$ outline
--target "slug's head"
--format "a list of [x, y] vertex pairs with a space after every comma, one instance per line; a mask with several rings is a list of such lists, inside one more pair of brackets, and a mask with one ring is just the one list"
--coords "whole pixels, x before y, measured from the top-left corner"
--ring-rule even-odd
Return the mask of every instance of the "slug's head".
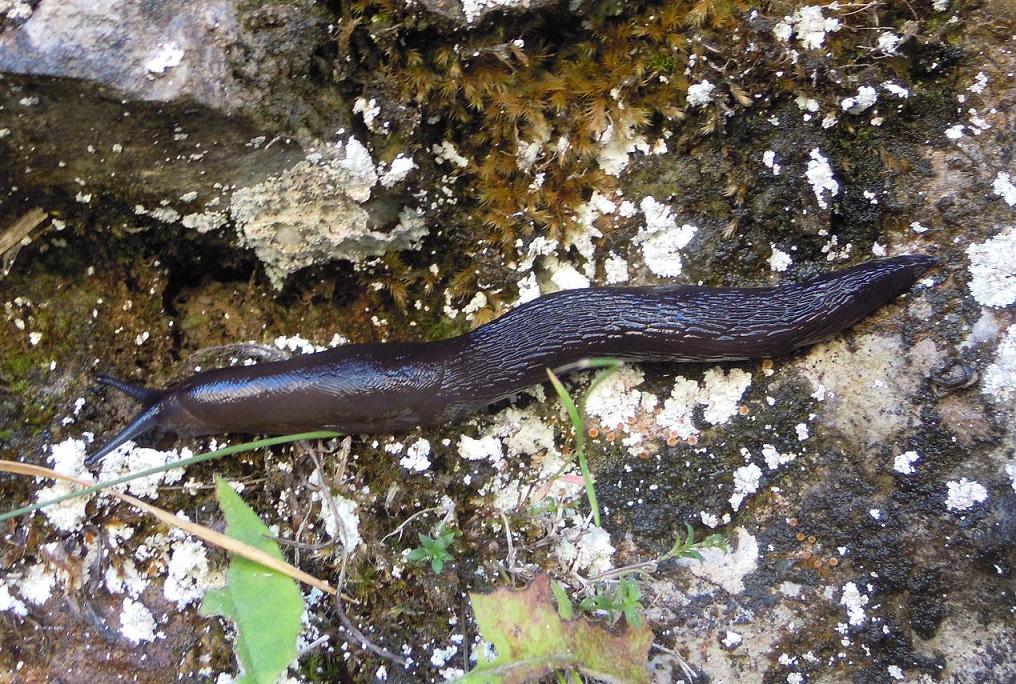
[[910, 289], [918, 279], [929, 269], [936, 265], [939, 261], [936, 257], [924, 255], [905, 255], [880, 261], [875, 263], [882, 266], [881, 277], [886, 288], [891, 291], [891, 296], [894, 297]]
[[107, 376], [97, 376], [96, 381], [100, 384], [110, 386], [126, 394], [137, 401], [143, 408], [135, 418], [122, 430], [93, 453], [86, 457], [85, 465], [90, 466], [99, 462], [107, 455], [123, 444], [160, 425], [160, 415], [163, 410], [163, 392], [152, 390]]

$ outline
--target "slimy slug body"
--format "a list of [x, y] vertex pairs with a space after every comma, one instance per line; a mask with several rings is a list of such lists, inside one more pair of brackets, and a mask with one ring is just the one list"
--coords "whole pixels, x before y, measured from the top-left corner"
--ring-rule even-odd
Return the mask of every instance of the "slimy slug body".
[[834, 336], [907, 290], [936, 260], [923, 256], [902, 256], [867, 263], [800, 283], [768, 288], [710, 288], [684, 285], [566, 290], [538, 298], [467, 334], [436, 342], [352, 344], [283, 361], [200, 372], [164, 390], [149, 390], [106, 377], [98, 380], [130, 394], [144, 406], [133, 422], [87, 459], [92, 464], [122, 444], [157, 426], [187, 436], [223, 433], [279, 434], [327, 428], [346, 433], [390, 432], [451, 422], [545, 379], [545, 368], [558, 368], [591, 357], [610, 357], [628, 361], [719, 362], [781, 355]]

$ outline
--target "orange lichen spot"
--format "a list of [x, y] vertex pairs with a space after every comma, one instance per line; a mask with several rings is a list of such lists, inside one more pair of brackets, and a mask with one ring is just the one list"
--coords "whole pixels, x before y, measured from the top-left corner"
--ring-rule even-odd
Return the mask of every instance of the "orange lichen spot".
[[599, 433], [599, 432], [598, 428], [594, 427], [590, 427], [587, 433], [590, 438], [594, 438], [598, 437]]
[[806, 537], [805, 537], [804, 533], [800, 532], [798, 532], [795, 536], [798, 542], [802, 542], [804, 541]]
[[839, 562], [840, 561], [836, 558], [831, 558], [828, 562], [829, 567], [834, 567], [838, 566]]
[[798, 524], [798, 520], [796, 517], [792, 517], [787, 520], [787, 522], [790, 527], [796, 527]]
[[672, 436], [666, 440], [667, 445], [671, 447], [675, 447], [678, 443], [678, 439], [676, 437]]
[[641, 451], [638, 455], [639, 459], [645, 461], [645, 460], [649, 460], [650, 456], [649, 452], [647, 451]]
[[807, 540], [809, 544], [815, 544], [817, 540], [817, 538], [813, 535], [807, 537]]
[[823, 562], [821, 558], [816, 558], [813, 562], [813, 566], [815, 569], [819, 569], [823, 566]]
[[616, 433], [613, 431], [608, 431], [605, 436], [608, 442], [614, 442], [616, 438]]
[[761, 368], [767, 371], [772, 369], [774, 365], [773, 359], [762, 359]]
[[687, 444], [691, 446], [695, 446], [698, 442], [698, 438], [696, 435], [692, 435], [687, 438]]
[[750, 410], [748, 406], [746, 405], [742, 405], [738, 407], [738, 412], [741, 416], [745, 416], [749, 414]]

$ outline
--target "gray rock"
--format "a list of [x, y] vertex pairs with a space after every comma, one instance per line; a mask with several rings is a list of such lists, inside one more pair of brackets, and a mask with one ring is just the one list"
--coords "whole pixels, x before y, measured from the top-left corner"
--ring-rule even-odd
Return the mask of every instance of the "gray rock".
[[[556, 4], [556, 0], [419, 0], [419, 4], [424, 6], [430, 11], [465, 25], [473, 25], [479, 23], [489, 13], [499, 11], [515, 11], [532, 9]], [[411, 6], [417, 2], [407, 2]]]
[[263, 6], [238, 0], [95, 3], [86, 0], [42, 1], [28, 17], [24, 11], [0, 30], [0, 150], [9, 162], [1, 172], [31, 202], [61, 216], [99, 208], [107, 223], [178, 223], [203, 233], [236, 223], [241, 243], [253, 247], [278, 287], [285, 276], [302, 267], [339, 258], [353, 259], [411, 245], [423, 233], [415, 214], [376, 210], [362, 207], [377, 179], [370, 155], [362, 146], [358, 169], [343, 168], [344, 158], [308, 162], [308, 155], [349, 128], [349, 109], [330, 78], [314, 76], [331, 72], [317, 57], [329, 39], [329, 16], [319, 5], [301, 0]]

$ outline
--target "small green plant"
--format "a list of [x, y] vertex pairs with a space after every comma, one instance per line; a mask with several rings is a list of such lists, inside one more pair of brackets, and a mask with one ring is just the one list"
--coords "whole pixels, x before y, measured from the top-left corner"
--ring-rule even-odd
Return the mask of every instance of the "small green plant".
[[687, 535], [683, 541], [678, 533], [674, 544], [664, 558], [690, 558], [701, 561], [705, 560], [699, 550], [706, 549], [719, 549], [725, 552], [729, 551], [727, 540], [723, 535], [716, 533], [712, 534], [697, 542], [694, 538], [694, 530], [692, 526], [686, 523]]
[[636, 582], [623, 577], [619, 582], [617, 586], [611, 589], [597, 590], [595, 594], [582, 600], [578, 606], [588, 612], [603, 611], [607, 613], [609, 621], [612, 625], [623, 615], [626, 621], [630, 626], [638, 628], [642, 625], [640, 613], [641, 605], [641, 593]]
[[550, 584], [557, 604], [559, 616], [564, 620], [569, 620], [573, 618], [574, 614], [573, 606], [563, 585], [559, 581], [555, 581]]
[[578, 406], [553, 370], [548, 368], [547, 373], [551, 383], [564, 406], [575, 431], [576, 456], [583, 478], [586, 492], [595, 525], [600, 526], [600, 512], [591, 474], [585, 454], [586, 433], [585, 426], [585, 401], [599, 384], [605, 381], [623, 365], [619, 360], [607, 358], [596, 358], [585, 360], [559, 370], [567, 370], [593, 368], [603, 368], [608, 369], [593, 381]]
[[412, 549], [406, 557], [413, 563], [429, 562], [434, 573], [439, 574], [442, 570], [445, 562], [453, 560], [453, 555], [447, 550], [457, 533], [453, 530], [446, 530], [442, 523], [437, 529], [434, 537], [422, 534], [418, 535], [421, 546]]

